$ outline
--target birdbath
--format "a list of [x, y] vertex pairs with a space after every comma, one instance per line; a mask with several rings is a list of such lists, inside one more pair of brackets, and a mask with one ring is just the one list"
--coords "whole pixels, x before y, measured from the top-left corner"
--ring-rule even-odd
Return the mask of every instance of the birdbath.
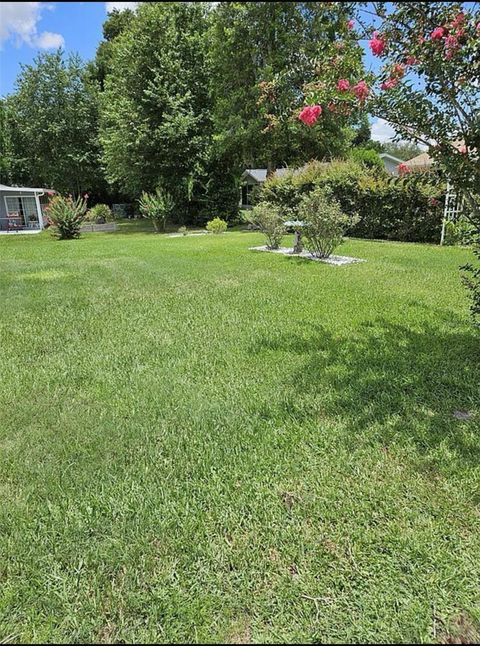
[[284, 223], [286, 227], [293, 228], [295, 235], [294, 241], [293, 254], [298, 254], [302, 253], [303, 249], [302, 238], [302, 229], [305, 225], [303, 221], [295, 220], [287, 221]]

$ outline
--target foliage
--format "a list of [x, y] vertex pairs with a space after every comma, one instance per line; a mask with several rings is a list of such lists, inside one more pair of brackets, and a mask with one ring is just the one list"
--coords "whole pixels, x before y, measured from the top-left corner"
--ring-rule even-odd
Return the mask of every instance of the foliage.
[[207, 231], [211, 233], [217, 234], [224, 233], [227, 229], [227, 222], [220, 218], [217, 217], [207, 222], [206, 227]]
[[457, 222], [449, 221], [445, 223], [445, 229], [444, 244], [449, 245], [462, 245], [464, 246], [472, 244], [475, 230], [474, 226], [465, 219], [459, 219]]
[[439, 242], [442, 222], [444, 185], [435, 174], [410, 175], [404, 178], [392, 177], [375, 169], [370, 169], [351, 160], [328, 163], [312, 162], [299, 171], [292, 172], [280, 177], [274, 177], [265, 182], [261, 191], [261, 199], [271, 202], [291, 211], [297, 209], [303, 196], [308, 194], [318, 186], [331, 192], [332, 196], [339, 201], [344, 212], [351, 215], [361, 214], [362, 218], [351, 230], [351, 234], [360, 237], [418, 242]]
[[298, 219], [304, 222], [303, 235], [307, 249], [314, 255], [320, 258], [328, 258], [342, 241], [343, 236], [347, 229], [355, 224], [360, 219], [355, 215], [348, 215], [342, 211], [340, 203], [332, 197], [330, 192], [322, 188], [318, 188], [302, 198], [298, 212]]
[[382, 144], [382, 151], [387, 153], [403, 161], [406, 161], [422, 153], [422, 149], [414, 143], [406, 141], [390, 141]]
[[285, 227], [281, 212], [279, 205], [266, 202], [260, 202], [254, 206], [251, 210], [246, 213], [245, 219], [256, 227], [262, 232], [266, 239], [268, 249], [278, 249], [285, 234]]
[[464, 280], [465, 285], [470, 289], [472, 301], [471, 304], [471, 313], [476, 324], [480, 327], [480, 243], [477, 236], [477, 242], [474, 251], [474, 255], [476, 260], [475, 264], [471, 262], [463, 267], [465, 271]]
[[[308, 104], [346, 105], [350, 109], [357, 106], [385, 119], [392, 124], [399, 135], [410, 141], [427, 145], [429, 153], [448, 177], [456, 190], [463, 193], [469, 205], [469, 216], [480, 232], [480, 165], [478, 161], [480, 146], [480, 94], [478, 90], [480, 29], [480, 11], [475, 3], [466, 7], [462, 3], [446, 2], [373, 3], [372, 9], [380, 23], [375, 32], [365, 27], [361, 18], [363, 9], [359, 2], [357, 8], [359, 29], [345, 32], [344, 41], [349, 43], [363, 37], [369, 37], [371, 51], [382, 60], [383, 66], [378, 74], [359, 80], [358, 75], [352, 72], [352, 56], [348, 47], [342, 45], [342, 55], [330, 56], [332, 73], [329, 83], [317, 84]], [[362, 92], [356, 91], [362, 82]]]
[[113, 212], [107, 204], [98, 203], [87, 211], [85, 220], [90, 222], [101, 223], [110, 222], [114, 220]]
[[74, 198], [71, 195], [67, 197], [57, 194], [50, 201], [48, 205], [45, 209], [49, 225], [53, 226], [55, 235], [61, 240], [78, 238], [80, 235], [80, 228], [86, 216], [87, 208], [87, 196]]
[[361, 147], [351, 148], [348, 157], [357, 162], [361, 163], [370, 168], [372, 168], [384, 170], [384, 165], [377, 151], [370, 148]]
[[156, 232], [164, 231], [166, 226], [167, 221], [173, 214], [175, 203], [171, 194], [159, 187], [158, 187], [154, 193], [143, 192], [139, 201], [139, 207], [142, 217], [152, 220], [153, 225]]
[[198, 207], [197, 194], [203, 190], [198, 179], [202, 177], [211, 131], [209, 117], [210, 112], [209, 79], [206, 60], [206, 7], [201, 3], [141, 3], [134, 18], [112, 42], [111, 69], [105, 80], [105, 90], [101, 97], [102, 112], [101, 133], [104, 163], [108, 180], [132, 197], [138, 197], [143, 189], [150, 193], [159, 185], [168, 186], [175, 200], [179, 219], [192, 218]]
[[11, 181], [18, 184], [51, 187], [61, 192], [79, 194], [87, 190], [103, 190], [104, 184], [99, 163], [98, 120], [98, 106], [96, 90], [93, 84], [88, 80], [84, 65], [78, 56], [72, 55], [65, 59], [60, 49], [55, 53], [41, 53], [31, 65], [24, 65], [17, 80], [16, 89], [6, 100], [5, 126], [8, 136], [8, 152]]
[[178, 228], [178, 233], [183, 234], [181, 235], [186, 236], [188, 233], [188, 231], [186, 226], [182, 226]]
[[[328, 70], [323, 57], [326, 48], [335, 41], [338, 28], [347, 19], [349, 4], [314, 2], [307, 3], [299, 2], [220, 2], [211, 13], [210, 48], [212, 67], [212, 93], [214, 100], [214, 125], [218, 147], [231, 157], [236, 157], [238, 167], [266, 167], [271, 171], [286, 164], [299, 165], [313, 158], [333, 157], [345, 151], [353, 134], [347, 126], [356, 121], [348, 118], [341, 124], [327, 116], [319, 127], [310, 131], [302, 128], [297, 117], [299, 103], [304, 95], [303, 85], [309, 80], [310, 66], [313, 62], [316, 76], [320, 81]], [[352, 43], [356, 58], [355, 69], [361, 69], [361, 49]]]

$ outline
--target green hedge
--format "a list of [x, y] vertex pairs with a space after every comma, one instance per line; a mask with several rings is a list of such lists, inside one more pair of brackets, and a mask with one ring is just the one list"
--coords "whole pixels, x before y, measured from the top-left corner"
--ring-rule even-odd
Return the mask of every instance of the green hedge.
[[300, 170], [291, 172], [281, 177], [273, 177], [263, 185], [259, 198], [280, 205], [287, 217], [291, 217], [296, 210], [302, 196], [312, 190], [317, 186], [328, 187], [347, 214], [357, 213], [361, 218], [360, 222], [349, 231], [350, 235], [364, 238], [422, 242], [439, 242], [440, 237], [445, 186], [436, 176], [428, 174], [412, 174], [402, 178], [390, 176], [382, 169], [370, 168], [353, 160], [326, 162], [312, 162]]

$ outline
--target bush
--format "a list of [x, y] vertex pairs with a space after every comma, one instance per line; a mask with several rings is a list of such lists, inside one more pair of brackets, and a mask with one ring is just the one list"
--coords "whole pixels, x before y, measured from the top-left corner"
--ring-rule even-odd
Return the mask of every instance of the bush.
[[298, 212], [298, 218], [304, 222], [303, 236], [305, 240], [305, 245], [310, 252], [318, 258], [328, 258], [342, 241], [343, 236], [347, 229], [358, 221], [358, 217], [348, 215], [342, 211], [340, 204], [329, 192], [321, 188], [317, 188], [302, 199]]
[[208, 222], [206, 226], [207, 231], [216, 234], [224, 233], [227, 229], [227, 223], [223, 220], [217, 217]]
[[345, 213], [352, 215], [358, 213], [362, 216], [361, 221], [352, 229], [351, 234], [358, 237], [423, 242], [439, 242], [442, 223], [444, 186], [436, 175], [428, 173], [413, 173], [403, 178], [393, 177], [352, 160], [335, 160], [329, 163], [312, 162], [300, 170], [291, 172], [281, 177], [273, 177], [266, 181], [261, 190], [261, 199], [276, 204], [286, 212], [298, 209], [302, 198], [319, 186], [330, 191], [332, 196], [337, 199]]
[[376, 150], [366, 148], [358, 147], [356, 148], [352, 148], [349, 154], [349, 158], [354, 161], [364, 165], [369, 168], [373, 168], [377, 170], [381, 170], [384, 174], [386, 172], [385, 169], [384, 164], [379, 154]]
[[478, 262], [476, 265], [470, 263], [463, 267], [466, 273], [464, 277], [464, 282], [471, 291], [472, 300], [471, 311], [475, 324], [480, 327], [480, 241], [477, 235], [477, 240], [474, 253]]
[[172, 215], [174, 208], [174, 201], [171, 195], [166, 191], [158, 187], [154, 194], [143, 192], [139, 202], [140, 214], [145, 218], [152, 220], [155, 232], [164, 231], [168, 220]]
[[178, 233], [183, 234], [181, 235], [186, 236], [188, 232], [187, 228], [186, 226], [182, 226], [178, 228]]
[[87, 211], [86, 217], [86, 221], [93, 222], [98, 224], [102, 224], [106, 222], [110, 222], [114, 220], [114, 217], [111, 209], [105, 204], [100, 203], [97, 204]]
[[457, 222], [449, 221], [445, 223], [445, 228], [444, 245], [458, 245], [467, 246], [472, 244], [475, 232], [475, 227], [466, 220], [458, 220]]
[[56, 237], [61, 240], [78, 238], [80, 235], [80, 228], [86, 216], [87, 206], [87, 199], [80, 197], [74, 199], [70, 196], [66, 197], [59, 195], [55, 195], [50, 201], [45, 210], [48, 220], [49, 225], [53, 226]]
[[285, 234], [285, 227], [284, 222], [280, 214], [280, 208], [274, 204], [266, 202], [262, 202], [254, 206], [252, 210], [246, 213], [245, 219], [261, 231], [266, 238], [268, 249], [278, 249]]

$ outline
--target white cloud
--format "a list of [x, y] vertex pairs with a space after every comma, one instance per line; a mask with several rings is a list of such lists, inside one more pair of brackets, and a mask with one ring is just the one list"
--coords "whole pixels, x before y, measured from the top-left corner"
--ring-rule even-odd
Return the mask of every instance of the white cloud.
[[396, 134], [394, 128], [385, 120], [381, 118], [377, 118], [375, 122], [372, 123], [371, 128], [371, 138], [376, 141], [383, 143], [387, 142], [392, 140]]
[[42, 32], [37, 39], [37, 46], [43, 49], [56, 49], [63, 46], [65, 42], [63, 36], [60, 34], [49, 32]]
[[106, 8], [106, 12], [109, 13], [116, 9], [120, 11], [127, 9], [135, 10], [139, 3], [137, 2], [106, 2], [105, 4]]
[[37, 47], [43, 49], [56, 48], [64, 44], [64, 39], [62, 35], [50, 32], [44, 32], [38, 33], [37, 24], [41, 17], [42, 10], [47, 9], [53, 9], [52, 5], [48, 5], [40, 2], [0, 2], [0, 48], [4, 42], [11, 40], [18, 46], [24, 43], [32, 47]]

